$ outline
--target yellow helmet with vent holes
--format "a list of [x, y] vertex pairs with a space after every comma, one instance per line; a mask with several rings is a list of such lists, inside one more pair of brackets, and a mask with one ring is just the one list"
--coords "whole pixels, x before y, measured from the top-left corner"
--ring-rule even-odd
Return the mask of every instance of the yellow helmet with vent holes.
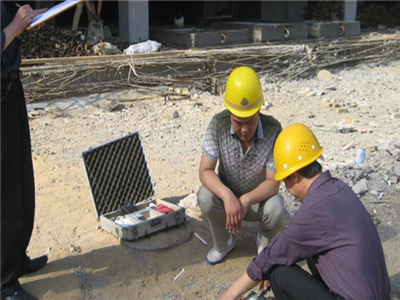
[[306, 125], [300, 123], [296, 123], [288, 126], [280, 133], [275, 143], [274, 150], [274, 157], [276, 169], [275, 180], [279, 181], [285, 178], [304, 167], [310, 164], [319, 158], [323, 151], [323, 149], [320, 145], [314, 134]]
[[224, 103], [228, 110], [234, 115], [241, 118], [246, 118], [256, 114], [264, 102], [264, 98], [260, 81], [256, 72], [252, 69], [248, 67], [243, 66], [235, 69], [230, 75], [227, 82], [224, 99]]

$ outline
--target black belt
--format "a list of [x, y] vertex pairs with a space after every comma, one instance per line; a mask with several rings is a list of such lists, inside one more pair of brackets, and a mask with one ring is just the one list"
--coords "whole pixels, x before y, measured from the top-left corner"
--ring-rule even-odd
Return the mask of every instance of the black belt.
[[10, 72], [7, 77], [3, 78], [2, 76], [1, 80], [4, 81], [10, 81], [8, 82], [18, 80], [20, 79], [20, 71], [18, 70], [14, 70]]

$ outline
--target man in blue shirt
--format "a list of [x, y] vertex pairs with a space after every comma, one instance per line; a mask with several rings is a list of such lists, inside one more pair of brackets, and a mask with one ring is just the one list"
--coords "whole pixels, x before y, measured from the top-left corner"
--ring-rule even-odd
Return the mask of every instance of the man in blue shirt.
[[19, 283], [18, 278], [26, 274], [33, 273], [44, 267], [47, 261], [47, 255], [32, 260], [27, 256], [26, 252], [32, 233], [34, 220], [35, 196], [29, 127], [24, 94], [21, 82], [19, 78], [19, 68], [21, 61], [18, 42], [16, 38], [32, 21], [35, 16], [45, 11], [47, 9], [33, 10], [28, 4], [20, 7], [14, 18], [11, 19], [4, 1], [0, 1], [1, 7], [1, 133], [1, 299], [12, 300], [24, 299], [29, 300], [37, 299], [23, 290]]
[[[259, 284], [260, 289], [271, 287], [277, 300], [296, 299], [314, 300], [318, 299], [331, 300], [339, 299], [356, 300], [389, 300], [390, 284], [383, 251], [377, 231], [366, 209], [354, 193], [343, 181], [332, 177], [329, 171], [322, 173], [322, 167], [317, 161], [323, 150], [311, 130], [303, 124], [293, 124], [284, 129], [277, 138], [274, 148], [274, 154], [276, 169], [275, 180], [283, 180], [288, 191], [302, 203], [301, 208], [297, 211], [288, 227], [278, 234], [275, 238], [250, 264], [246, 272], [226, 291], [220, 296], [221, 300], [234, 299]], [[295, 263], [306, 259], [311, 274], [300, 267]]]

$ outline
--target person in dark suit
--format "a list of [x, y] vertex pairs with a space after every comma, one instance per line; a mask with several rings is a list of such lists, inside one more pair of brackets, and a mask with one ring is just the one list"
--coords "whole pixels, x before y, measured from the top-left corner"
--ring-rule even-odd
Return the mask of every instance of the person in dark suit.
[[33, 300], [37, 299], [22, 288], [18, 280], [21, 276], [38, 271], [47, 263], [48, 257], [45, 255], [35, 259], [31, 259], [25, 254], [33, 231], [35, 204], [35, 197], [34, 178], [31, 151], [30, 133], [23, 88], [19, 75], [19, 69], [21, 58], [17, 37], [32, 21], [35, 16], [45, 11], [46, 9], [33, 10], [28, 4], [19, 8], [13, 20], [10, 16], [4, 1], [0, 1], [1, 5], [1, 299], [12, 300]]

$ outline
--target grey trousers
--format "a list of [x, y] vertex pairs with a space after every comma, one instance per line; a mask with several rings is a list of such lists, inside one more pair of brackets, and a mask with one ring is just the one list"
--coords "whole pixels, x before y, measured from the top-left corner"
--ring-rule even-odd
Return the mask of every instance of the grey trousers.
[[[265, 200], [248, 208], [248, 210], [244, 218], [247, 221], [259, 222], [260, 249], [266, 247], [279, 231], [289, 224], [290, 218], [284, 206], [283, 196], [279, 193]], [[223, 201], [212, 193], [206, 188], [206, 187], [202, 186], [197, 194], [198, 198], [198, 202], [202, 212], [203, 217], [209, 224], [214, 244], [214, 245], [219, 252], [226, 247], [230, 234], [226, 228], [226, 216]]]

